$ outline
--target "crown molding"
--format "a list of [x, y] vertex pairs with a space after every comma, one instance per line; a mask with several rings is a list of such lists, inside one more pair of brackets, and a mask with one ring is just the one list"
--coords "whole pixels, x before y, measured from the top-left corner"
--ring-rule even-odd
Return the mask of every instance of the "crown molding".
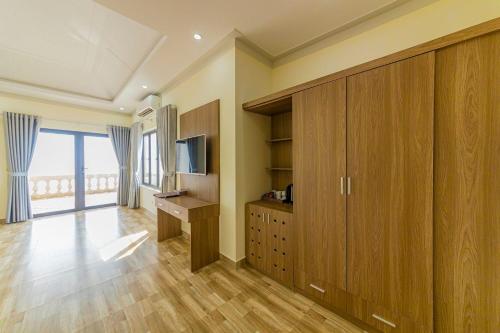
[[0, 92], [23, 96], [46, 100], [48, 101], [57, 102], [78, 106], [82, 106], [95, 109], [113, 110], [114, 106], [112, 100], [98, 98], [96, 97], [72, 93], [60, 90], [8, 80], [0, 79]]

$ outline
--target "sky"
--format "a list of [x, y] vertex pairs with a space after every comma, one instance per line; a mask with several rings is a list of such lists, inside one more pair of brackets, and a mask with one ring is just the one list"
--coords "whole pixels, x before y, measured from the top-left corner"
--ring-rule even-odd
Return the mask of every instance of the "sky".
[[[75, 162], [74, 135], [47, 133], [39, 133], [34, 155], [29, 172], [30, 177], [39, 176], [74, 175]], [[109, 137], [100, 137], [84, 136], [85, 166], [87, 174], [118, 174], [118, 165]]]

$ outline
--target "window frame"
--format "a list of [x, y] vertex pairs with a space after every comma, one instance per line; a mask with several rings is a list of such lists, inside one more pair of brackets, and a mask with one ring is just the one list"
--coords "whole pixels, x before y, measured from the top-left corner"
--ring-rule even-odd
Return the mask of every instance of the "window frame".
[[[158, 189], [161, 187], [160, 178], [160, 169], [161, 167], [160, 162], [158, 142], [158, 135], [156, 130], [153, 130], [142, 134], [142, 142], [143, 146], [141, 158], [141, 183], [142, 185]], [[156, 157], [157, 155], [156, 162], [156, 185], [154, 185], [152, 181], [151, 166], [152, 161], [151, 139], [151, 134], [156, 134]], [[145, 137], [148, 137], [148, 154], [149, 152], [148, 158], [149, 164], [148, 162], [149, 181], [145, 183], [145, 176], [146, 172], [145, 163], [145, 149], [144, 145]]]

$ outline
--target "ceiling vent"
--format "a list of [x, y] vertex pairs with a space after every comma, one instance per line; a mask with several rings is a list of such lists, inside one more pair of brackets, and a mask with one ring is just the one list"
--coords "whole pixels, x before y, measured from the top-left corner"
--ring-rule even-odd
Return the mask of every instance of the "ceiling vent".
[[139, 117], [145, 117], [158, 109], [161, 105], [161, 100], [160, 96], [154, 95], [149, 95], [140, 103], [138, 108], [136, 114]]

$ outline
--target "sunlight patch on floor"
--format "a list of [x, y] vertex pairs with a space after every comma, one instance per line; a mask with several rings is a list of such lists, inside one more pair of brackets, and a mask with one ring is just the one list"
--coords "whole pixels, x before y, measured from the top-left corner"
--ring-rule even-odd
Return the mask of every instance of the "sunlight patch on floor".
[[121, 256], [117, 260], [125, 257], [133, 253], [145, 240], [149, 238], [149, 232], [145, 230], [139, 232], [122, 237], [113, 241], [107, 245], [99, 249], [100, 256], [103, 261], [107, 261], [119, 255]]

